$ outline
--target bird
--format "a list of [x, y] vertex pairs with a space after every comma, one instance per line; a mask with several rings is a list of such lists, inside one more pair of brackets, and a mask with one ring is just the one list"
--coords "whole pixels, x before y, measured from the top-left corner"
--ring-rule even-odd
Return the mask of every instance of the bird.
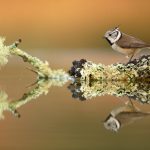
[[119, 30], [119, 26], [116, 27], [105, 32], [104, 37], [108, 42], [111, 45], [112, 49], [123, 54], [127, 56], [128, 59], [129, 57], [129, 62], [131, 61], [133, 57], [143, 49], [146, 48], [150, 48], [150, 44], [147, 43], [137, 38], [130, 35], [124, 33]]
[[132, 104], [128, 101], [125, 105], [121, 106], [117, 106], [119, 107], [113, 109], [106, 118], [104, 122], [103, 123], [105, 128], [108, 130], [115, 132], [115, 133], [118, 132], [121, 127], [128, 125], [132, 123], [137, 120], [141, 119], [150, 115], [150, 112], [144, 112], [142, 111], [138, 108]]

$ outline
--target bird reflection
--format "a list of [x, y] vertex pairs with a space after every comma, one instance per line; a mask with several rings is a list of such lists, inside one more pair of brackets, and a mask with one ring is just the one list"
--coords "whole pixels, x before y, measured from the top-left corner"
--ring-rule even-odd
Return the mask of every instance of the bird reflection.
[[[140, 82], [133, 84], [132, 83], [126, 87], [127, 86], [123, 86], [123, 83], [119, 82], [117, 82], [113, 84], [111, 82], [109, 83], [102, 82], [104, 83], [102, 83], [98, 81], [94, 82], [89, 83], [91, 84], [86, 84], [86, 82], [81, 82], [81, 84], [78, 80], [77, 82], [71, 83], [68, 87], [72, 94], [72, 97], [81, 101], [85, 100], [90, 99], [96, 96], [102, 96], [106, 94], [114, 95], [119, 97], [121, 96], [125, 96], [129, 98], [129, 101], [122, 106], [118, 106], [118, 107], [113, 109], [106, 118], [104, 122], [103, 123], [105, 128], [108, 130], [116, 132], [120, 130], [119, 129], [125, 126], [130, 124], [139, 119], [141, 119], [150, 115], [150, 112], [144, 112], [142, 111], [133, 104], [132, 100], [142, 103], [146, 103], [149, 104], [150, 102], [149, 96], [150, 87], [148, 83]], [[129, 90], [129, 86], [131, 90]]]
[[137, 120], [141, 119], [150, 115], [150, 112], [144, 112], [142, 111], [130, 102], [129, 102], [124, 105], [125, 106], [120, 106], [112, 110], [108, 116], [106, 118], [104, 122], [104, 126], [106, 129], [111, 131], [118, 132], [118, 131], [120, 128], [130, 124]]

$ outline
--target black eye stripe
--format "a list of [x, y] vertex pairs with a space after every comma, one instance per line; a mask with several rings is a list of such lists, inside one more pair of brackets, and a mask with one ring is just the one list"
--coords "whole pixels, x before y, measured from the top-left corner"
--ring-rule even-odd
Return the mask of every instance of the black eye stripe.
[[115, 33], [117, 34], [116, 37], [118, 36], [119, 32], [117, 31], [113, 31], [115, 32], [109, 33], [109, 36], [113, 36], [111, 35]]
[[117, 31], [117, 37], [119, 33], [117, 30], [116, 33]]

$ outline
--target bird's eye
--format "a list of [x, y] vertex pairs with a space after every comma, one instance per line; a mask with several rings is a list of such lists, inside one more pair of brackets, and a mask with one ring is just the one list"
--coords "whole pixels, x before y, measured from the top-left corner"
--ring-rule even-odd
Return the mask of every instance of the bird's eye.
[[109, 37], [110, 36], [113, 34], [109, 33]]

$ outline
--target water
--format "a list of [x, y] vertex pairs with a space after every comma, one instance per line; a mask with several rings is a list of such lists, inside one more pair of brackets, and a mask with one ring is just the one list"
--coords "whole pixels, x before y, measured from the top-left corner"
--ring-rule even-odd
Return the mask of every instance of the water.
[[[35, 150], [41, 149], [50, 150], [48, 149], [57, 150], [72, 150], [111, 149], [149, 149], [150, 147], [149, 141], [150, 135], [150, 117], [142, 117], [139, 119], [132, 122], [134, 123], [127, 124], [119, 129], [118, 133], [107, 130], [104, 126], [104, 122], [112, 111], [124, 106], [129, 101], [127, 97], [117, 97], [108, 95], [98, 96], [89, 100], [82, 101], [72, 98], [72, 93], [68, 90], [68, 86], [72, 82], [68, 82], [61, 87], [51, 86], [47, 95], [41, 95], [36, 99], [34, 99], [18, 108], [16, 112], [22, 116], [20, 118], [16, 117], [11, 111], [4, 111], [5, 119], [0, 119], [0, 148], [4, 150], [15, 149], [24, 149]], [[34, 83], [36, 79], [36, 75], [25, 67], [27, 66], [31, 66], [24, 63], [19, 58], [12, 58], [7, 66], [2, 68], [0, 76], [0, 90], [5, 91], [8, 95], [9, 103], [20, 99], [24, 93], [26, 93], [34, 89], [36, 85], [30, 88], [26, 88], [31, 84]], [[54, 55], [41, 55], [41, 53], [35, 53], [32, 54], [50, 62], [52, 68], [64, 68], [66, 71], [71, 65], [72, 60], [79, 58], [84, 58], [85, 53], [84, 52], [73, 55], [67, 53], [59, 52], [64, 55], [55, 54], [58, 58], [54, 60]], [[88, 54], [86, 59], [107, 64], [114, 62], [120, 57], [118, 56], [113, 56], [114, 60], [104, 59], [108, 55], [104, 53], [103, 56], [97, 57], [97, 50], [92, 54]], [[134, 106], [138, 107], [143, 112], [149, 112], [150, 106], [145, 104], [143, 105], [135, 101], [134, 102]], [[124, 116], [128, 119], [134, 119], [138, 117], [133, 114], [128, 117]], [[66, 58], [65, 61], [61, 58]]]

